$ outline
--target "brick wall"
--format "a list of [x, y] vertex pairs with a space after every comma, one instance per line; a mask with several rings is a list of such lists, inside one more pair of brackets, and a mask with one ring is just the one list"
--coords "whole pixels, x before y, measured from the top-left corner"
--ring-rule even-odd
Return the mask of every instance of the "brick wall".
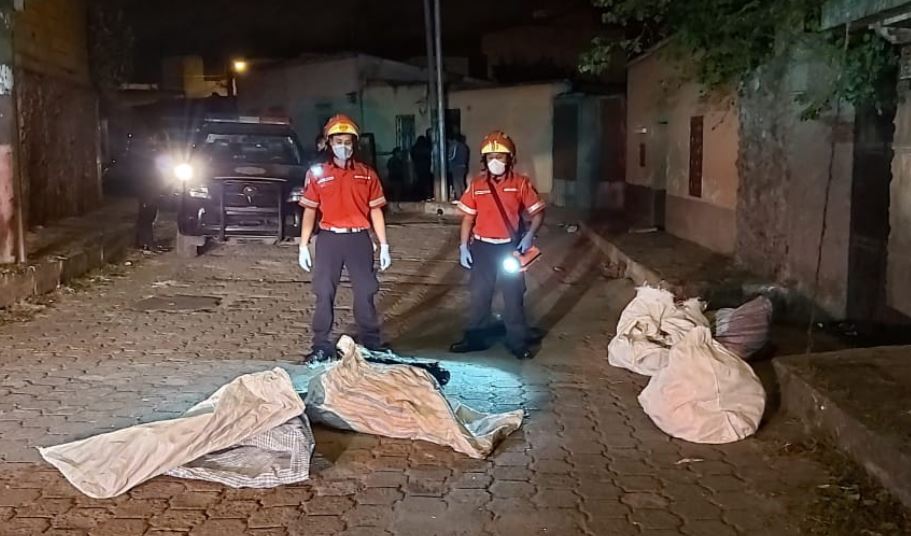
[[91, 84], [89, 72], [86, 0], [26, 0], [24, 10], [16, 14], [14, 41], [16, 57], [17, 100], [19, 115], [20, 147], [19, 160], [26, 202], [26, 221], [29, 227], [40, 225], [65, 217], [79, 215], [99, 206], [101, 199], [101, 186], [98, 165], [98, 106], [96, 93]]
[[89, 85], [88, 39], [87, 30], [87, 13], [85, 0], [25, 0], [25, 10], [16, 13], [14, 41], [18, 66], [23, 69], [49, 76], [62, 78], [78, 84]]

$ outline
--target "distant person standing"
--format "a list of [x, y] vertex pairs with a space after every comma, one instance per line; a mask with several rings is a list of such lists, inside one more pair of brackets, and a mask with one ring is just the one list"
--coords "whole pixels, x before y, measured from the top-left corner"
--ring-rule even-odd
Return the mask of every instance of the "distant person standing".
[[326, 162], [329, 158], [327, 147], [327, 142], [325, 137], [321, 132], [316, 137], [314, 143], [314, 149], [311, 157], [309, 163], [310, 166]]
[[[314, 143], [314, 151], [309, 161], [308, 167], [312, 169], [316, 168], [322, 164], [328, 163], [330, 159], [330, 153], [327, 146], [327, 140], [322, 131], [316, 137]], [[320, 230], [321, 213], [320, 209], [316, 209], [316, 221], [312, 235], [318, 235]], [[307, 173], [304, 180], [304, 190], [308, 187], [311, 174]]]
[[387, 160], [387, 179], [392, 199], [396, 201], [401, 201], [405, 180], [405, 162], [401, 148], [397, 147], [393, 149], [391, 157]]
[[412, 161], [414, 165], [416, 179], [416, 188], [422, 199], [427, 199], [429, 193], [432, 197], [432, 190], [433, 180], [431, 159], [432, 157], [432, 145], [430, 133], [430, 129], [428, 129], [425, 135], [418, 136], [411, 150]]
[[470, 155], [469, 148], [465, 142], [465, 135], [457, 134], [451, 141], [448, 149], [449, 175], [454, 194], [454, 203], [461, 199], [467, 187], [466, 180], [470, 159]]
[[149, 251], [156, 247], [154, 237], [154, 224], [157, 219], [161, 198], [165, 193], [168, 176], [171, 170], [169, 157], [166, 153], [163, 141], [158, 133], [154, 133], [145, 138], [137, 149], [136, 154], [132, 159], [132, 172], [137, 183], [137, 194], [139, 205], [136, 224], [136, 246], [145, 251]]

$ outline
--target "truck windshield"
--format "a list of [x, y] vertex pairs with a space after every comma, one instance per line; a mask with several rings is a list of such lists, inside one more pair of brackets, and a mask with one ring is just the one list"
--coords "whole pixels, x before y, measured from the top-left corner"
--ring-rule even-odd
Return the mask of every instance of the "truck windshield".
[[221, 134], [209, 133], [202, 147], [203, 152], [215, 161], [230, 161], [235, 163], [301, 165], [301, 156], [297, 146], [291, 136], [240, 134]]

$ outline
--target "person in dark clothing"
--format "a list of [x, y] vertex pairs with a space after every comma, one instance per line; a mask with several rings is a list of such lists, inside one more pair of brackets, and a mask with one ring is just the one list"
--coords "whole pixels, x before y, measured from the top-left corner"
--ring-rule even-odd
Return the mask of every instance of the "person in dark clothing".
[[470, 159], [470, 152], [465, 140], [464, 135], [457, 134], [450, 140], [448, 148], [449, 179], [454, 193], [454, 200], [458, 201], [464, 193], [467, 185], [466, 181]]
[[169, 171], [162, 141], [158, 134], [151, 134], [143, 141], [131, 157], [133, 177], [137, 184], [137, 195], [139, 203], [136, 226], [136, 247], [145, 251], [155, 248], [154, 231], [154, 224], [158, 215], [161, 198], [165, 194], [166, 178]]
[[405, 162], [403, 158], [402, 151], [399, 147], [393, 149], [391, 157], [387, 160], [387, 180], [393, 201], [401, 201], [405, 182]]
[[431, 157], [432, 159], [432, 144], [430, 130], [428, 128], [426, 135], [419, 136], [416, 140], [411, 150], [412, 160], [414, 166], [417, 182], [416, 187], [423, 200], [433, 197], [433, 179]]
[[327, 162], [329, 159], [325, 136], [320, 132], [316, 137], [314, 143], [314, 150], [307, 166], [312, 166]]
[[[314, 142], [314, 151], [308, 163], [308, 168], [312, 169], [317, 166], [327, 163], [331, 160], [326, 138], [322, 131], [317, 135]], [[319, 234], [319, 225], [321, 218], [321, 212], [316, 209], [316, 220], [313, 233], [314, 237]], [[310, 172], [305, 176], [304, 185], [304, 190], [308, 187], [310, 176]]]

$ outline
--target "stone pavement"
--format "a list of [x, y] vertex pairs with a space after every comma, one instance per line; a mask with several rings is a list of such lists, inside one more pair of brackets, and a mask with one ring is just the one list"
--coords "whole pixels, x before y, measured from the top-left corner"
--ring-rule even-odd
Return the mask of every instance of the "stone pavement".
[[[520, 364], [498, 347], [482, 355], [452, 356], [443, 351], [458, 334], [466, 274], [456, 263], [456, 227], [418, 221], [390, 226], [394, 265], [381, 279], [381, 306], [389, 336], [399, 352], [443, 359], [454, 375], [447, 392], [480, 410], [527, 409], [528, 420], [489, 460], [475, 461], [433, 445], [316, 429], [318, 460], [312, 482], [270, 490], [236, 490], [201, 482], [157, 478], [114, 500], [92, 500], [80, 495], [38, 458], [33, 446], [56, 444], [127, 425], [176, 416], [235, 375], [281, 365], [294, 372], [294, 363], [306, 350], [313, 302], [306, 283], [308, 276], [297, 268], [295, 246], [227, 245], [191, 261], [169, 254], [152, 256], [131, 267], [107, 274], [87, 289], [59, 295], [56, 302], [29, 320], [0, 326], [0, 534], [107, 535], [255, 534], [438, 535], [517, 534], [598, 535], [676, 535], [799, 534], [807, 526], [814, 488], [832, 480], [824, 465], [781, 449], [780, 438], [769, 425], [755, 438], [728, 446], [698, 446], [670, 439], [654, 427], [635, 401], [644, 379], [607, 365], [606, 348], [620, 311], [634, 292], [629, 281], [608, 279], [601, 259], [582, 235], [547, 230], [543, 238], [545, 255], [529, 276], [531, 315], [549, 334], [537, 359]], [[352, 323], [350, 288], [340, 289], [338, 324], [344, 329]]]

